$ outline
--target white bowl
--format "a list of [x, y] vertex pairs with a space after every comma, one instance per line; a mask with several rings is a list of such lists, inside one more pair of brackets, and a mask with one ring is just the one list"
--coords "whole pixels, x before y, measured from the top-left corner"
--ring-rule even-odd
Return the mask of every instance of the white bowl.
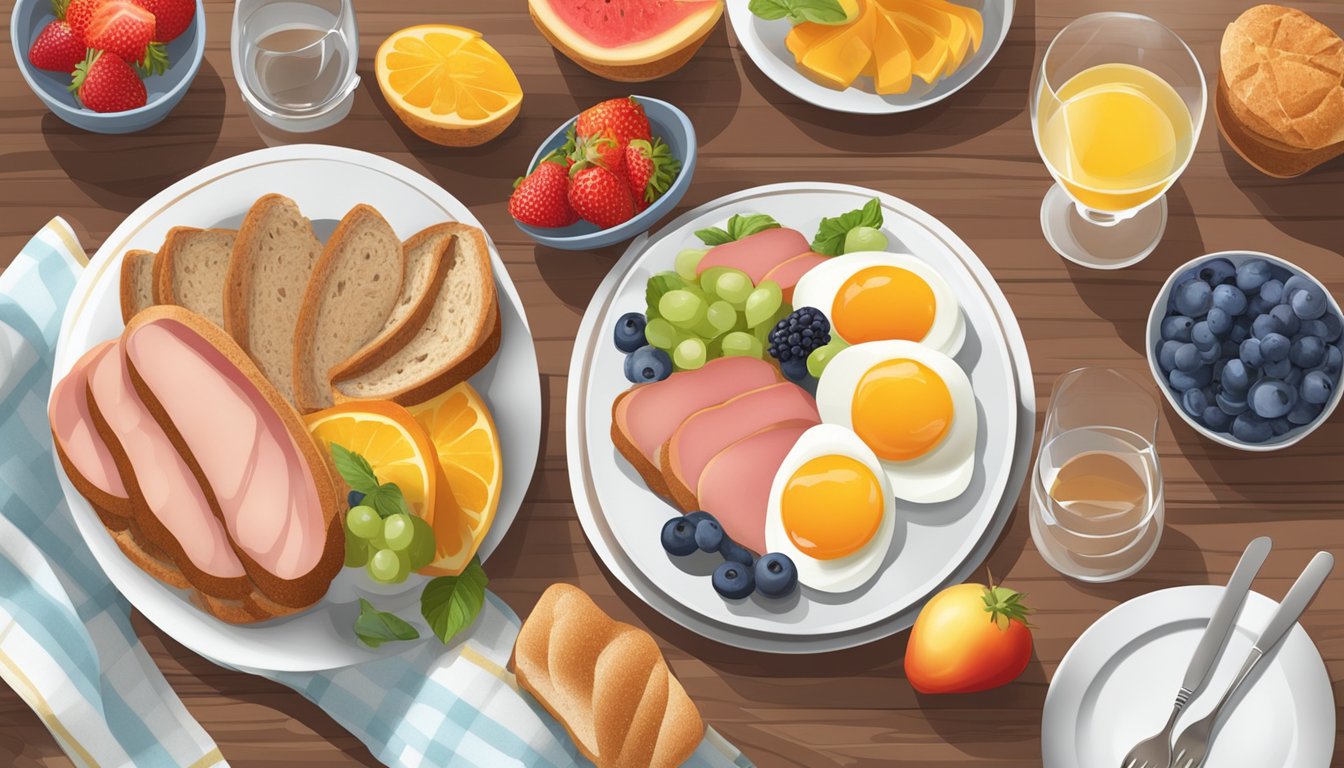
[[[1336, 386], [1330, 400], [1315, 420], [1308, 424], [1296, 427], [1263, 443], [1248, 443], [1235, 439], [1231, 433], [1216, 432], [1199, 423], [1185, 411], [1158, 363], [1156, 349], [1161, 339], [1160, 330], [1161, 321], [1166, 317], [1170, 295], [1178, 278], [1204, 261], [1220, 257], [1229, 260], [1235, 267], [1254, 259], [1262, 259], [1324, 286], [1323, 282], [1304, 269], [1281, 258], [1269, 254], [1250, 251], [1224, 251], [1204, 255], [1185, 263], [1174, 271], [1164, 284], [1156, 297], [1148, 318], [1146, 355], [1150, 369], [1161, 391], [1176, 413], [1195, 430], [1212, 441], [1236, 449], [1253, 452], [1269, 452], [1289, 447], [1299, 442], [1330, 418], [1344, 394], [1344, 386]], [[1344, 314], [1335, 298], [1326, 290], [1331, 310], [1344, 319]], [[1336, 340], [1333, 344], [1340, 344], [1342, 340]]]

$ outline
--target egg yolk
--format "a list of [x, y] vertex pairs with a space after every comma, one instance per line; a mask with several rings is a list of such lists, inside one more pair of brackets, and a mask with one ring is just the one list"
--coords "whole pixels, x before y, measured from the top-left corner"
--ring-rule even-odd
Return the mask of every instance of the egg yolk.
[[852, 401], [851, 417], [853, 431], [882, 459], [894, 461], [910, 460], [923, 455], [940, 443], [948, 432], [954, 415], [952, 396], [943, 379], [926, 365], [911, 359], [891, 359], [872, 366], [858, 381]]
[[789, 538], [802, 553], [818, 560], [833, 560], [855, 553], [875, 536], [881, 522], [885, 502], [878, 480], [867, 466], [851, 457], [840, 455], [824, 455], [810, 459], [795, 471], [784, 486], [780, 506], [781, 521]]
[[837, 334], [845, 341], [851, 344], [882, 340], [899, 340], [922, 341], [932, 327], [936, 310], [936, 299], [932, 289], [920, 276], [906, 269], [890, 266], [873, 266], [855, 272], [841, 285], [834, 298], [830, 319]]

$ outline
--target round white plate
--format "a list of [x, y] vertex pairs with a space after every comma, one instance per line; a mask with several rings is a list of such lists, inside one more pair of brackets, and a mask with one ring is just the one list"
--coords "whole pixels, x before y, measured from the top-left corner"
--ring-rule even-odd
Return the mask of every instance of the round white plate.
[[737, 38], [749, 57], [762, 72], [784, 90], [809, 103], [828, 110], [858, 114], [889, 114], [910, 111], [938, 102], [958, 91], [984, 70], [1003, 44], [1013, 19], [1015, 0], [950, 0], [955, 3], [973, 8], [983, 13], [984, 33], [981, 47], [953, 74], [928, 85], [917, 78], [908, 93], [882, 96], [872, 91], [871, 78], [861, 76], [854, 85], [844, 91], [829, 88], [812, 80], [798, 69], [793, 56], [784, 44], [791, 25], [786, 19], [766, 21], [750, 13], [747, 0], [731, 0], [727, 5], [727, 14]]
[[[1034, 424], [1034, 398], [1026, 355], [1016, 323], [987, 271], [963, 243], [932, 217], [900, 199], [858, 187], [819, 183], [797, 183], [754, 188], [717, 200], [683, 215], [656, 234], [636, 240], [598, 289], [581, 325], [570, 370], [567, 442], [571, 487], [580, 519], [592, 546], [611, 571], [646, 602], [688, 628], [730, 645], [773, 652], [815, 652], [863, 644], [909, 627], [918, 604], [941, 585], [966, 578], [986, 554], [1011, 511], [1024, 478]], [[622, 375], [622, 356], [610, 339], [615, 319], [626, 312], [644, 310], [644, 285], [651, 274], [671, 269], [676, 251], [698, 243], [691, 233], [702, 227], [720, 225], [734, 213], [766, 213], [810, 236], [823, 215], [835, 215], [858, 207], [874, 196], [883, 202], [886, 232], [893, 250], [907, 251], [929, 263], [946, 278], [962, 304], [968, 327], [967, 341], [956, 360], [970, 376], [976, 396], [979, 423], [975, 472], [969, 490], [951, 502], [922, 506], [898, 519], [893, 546], [878, 575], [860, 590], [832, 596], [805, 588], [786, 600], [770, 600], [756, 596], [743, 601], [724, 601], [710, 586], [708, 575], [714, 564], [708, 555], [676, 560], [666, 555], [659, 542], [660, 526], [677, 511], [652, 493], [614, 448], [609, 437], [611, 402], [630, 385]]]
[[[1043, 760], [1045, 768], [1076, 768], [1080, 766], [1118, 766], [1132, 746], [1159, 730], [1168, 716], [1183, 674], [1224, 589], [1217, 586], [1187, 586], [1149, 593], [1114, 608], [1090, 627], [1069, 650], [1052, 679], [1044, 708], [1042, 731]], [[1294, 627], [1277, 650], [1265, 658], [1232, 710], [1223, 715], [1204, 768], [1326, 768], [1330, 763], [1335, 741], [1335, 706], [1329, 676], [1318, 651], [1300, 625]], [[1181, 716], [1176, 732], [1207, 715], [1231, 682], [1278, 604], [1254, 591], [1248, 597], [1231, 638], [1206, 687]]]
[[[324, 240], [349, 208], [361, 202], [374, 205], [403, 239], [432, 224], [451, 219], [481, 226], [467, 208], [432, 180], [376, 155], [332, 146], [293, 145], [246, 153], [210, 166], [174, 184], [139, 207], [106, 240], [80, 278], [64, 317], [54, 365], [54, 381], [63, 377], [77, 358], [97, 343], [120, 335], [119, 277], [121, 257], [129, 249], [157, 250], [171, 226], [237, 227], [248, 208], [263, 193], [278, 192], [295, 200]], [[344, 569], [323, 599], [306, 612], [256, 625], [229, 625], [195, 608], [184, 593], [155, 580], [124, 557], [87, 502], [71, 486], [58, 462], [57, 471], [78, 527], [96, 559], [118, 589], [154, 624], [195, 652], [231, 666], [274, 671], [314, 671], [345, 666], [404, 649], [406, 644], [391, 643], [376, 651], [359, 643], [352, 630], [360, 596], [370, 596], [381, 609], [393, 610], [419, 627], [424, 642], [438, 642], [418, 614], [418, 593], [424, 578], [414, 576], [389, 595], [388, 588], [377, 589], [360, 569]], [[533, 474], [539, 446], [541, 413], [539, 373], [530, 331], [518, 295], [492, 243], [491, 253], [503, 324], [500, 350], [488, 366], [470, 380], [492, 407], [504, 458], [502, 495], [494, 523], [479, 552], [483, 560], [494, 550], [513, 521]]]

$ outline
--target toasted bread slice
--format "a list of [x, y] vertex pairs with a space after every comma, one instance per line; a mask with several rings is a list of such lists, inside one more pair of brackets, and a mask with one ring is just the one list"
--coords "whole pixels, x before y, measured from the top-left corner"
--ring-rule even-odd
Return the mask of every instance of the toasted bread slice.
[[332, 397], [338, 402], [363, 399], [387, 399], [408, 406], [429, 400], [473, 375], [488, 363], [500, 346], [501, 320], [487, 240], [480, 229], [453, 221], [431, 227], [416, 235], [407, 245], [450, 241], [451, 265], [425, 321], [411, 339], [398, 349], [389, 344], [350, 360], [332, 372]]
[[294, 333], [304, 292], [323, 247], [294, 201], [279, 194], [268, 194], [257, 200], [246, 215], [236, 237], [227, 270], [223, 306], [224, 328], [257, 364], [266, 377], [287, 400], [293, 401], [292, 362]]
[[406, 255], [394, 231], [376, 210], [366, 205], [357, 205], [343, 218], [324, 249], [306, 289], [293, 339], [292, 354], [294, 401], [300, 412], [309, 413], [332, 405], [330, 371], [379, 336], [399, 302], [406, 269]]
[[154, 304], [154, 277], [156, 256], [153, 252], [141, 250], [129, 250], [123, 256], [120, 275], [120, 303], [123, 322], [128, 322], [138, 312]]
[[237, 231], [224, 229], [200, 229], [188, 227], [174, 227], [168, 234], [154, 261], [154, 303], [182, 306], [204, 317], [217, 325], [223, 326], [223, 305], [228, 268]]

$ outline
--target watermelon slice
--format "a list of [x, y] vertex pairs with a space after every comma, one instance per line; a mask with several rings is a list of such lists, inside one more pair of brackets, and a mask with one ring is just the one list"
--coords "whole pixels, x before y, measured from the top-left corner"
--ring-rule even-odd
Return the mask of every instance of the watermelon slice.
[[667, 74], [683, 65], [699, 48], [722, 14], [724, 0], [528, 0], [531, 14], [539, 29], [557, 49], [586, 69], [610, 79], [625, 81], [650, 80]]

